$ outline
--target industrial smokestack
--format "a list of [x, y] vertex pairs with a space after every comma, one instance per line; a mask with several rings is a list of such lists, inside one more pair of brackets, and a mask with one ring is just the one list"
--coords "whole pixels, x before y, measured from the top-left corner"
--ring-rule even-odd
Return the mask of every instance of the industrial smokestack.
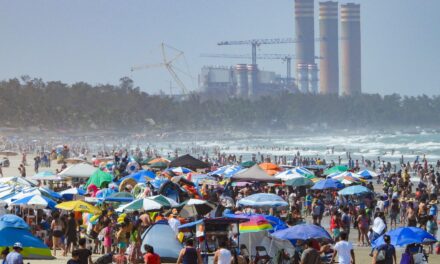
[[248, 95], [248, 84], [247, 65], [245, 64], [239, 64], [235, 65], [235, 73], [237, 82], [236, 91], [236, 96], [239, 97], [247, 97]]
[[313, 64], [315, 55], [314, 44], [314, 0], [295, 0], [295, 19], [296, 41], [297, 39], [296, 48], [296, 64]]
[[296, 66], [297, 86], [300, 92], [308, 92], [308, 64], [314, 64], [315, 51], [314, 48], [314, 0], [295, 0], [295, 25], [296, 41]]
[[319, 72], [320, 90], [321, 94], [339, 94], [339, 75], [338, 40], [338, 2], [328, 1], [319, 3], [319, 19], [320, 41], [320, 74]]
[[349, 3], [341, 5], [341, 44], [342, 54], [341, 58], [342, 62], [342, 91], [343, 95], [353, 95], [361, 93], [361, 42], [360, 19], [360, 4]]

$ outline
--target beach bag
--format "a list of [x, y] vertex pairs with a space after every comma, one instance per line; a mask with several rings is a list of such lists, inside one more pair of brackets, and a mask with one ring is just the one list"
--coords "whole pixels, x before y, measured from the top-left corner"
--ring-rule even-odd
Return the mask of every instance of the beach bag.
[[407, 252], [406, 252], [402, 254], [402, 258], [401, 259], [400, 264], [413, 264], [414, 262], [412, 261], [412, 257], [411, 253]]
[[378, 252], [378, 253], [376, 257], [376, 263], [385, 263], [386, 257], [386, 249], [380, 249]]

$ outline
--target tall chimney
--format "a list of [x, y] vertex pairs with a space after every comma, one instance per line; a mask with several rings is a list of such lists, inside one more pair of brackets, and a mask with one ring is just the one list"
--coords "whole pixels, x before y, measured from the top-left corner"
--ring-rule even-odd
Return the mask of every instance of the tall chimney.
[[320, 42], [320, 70], [319, 74], [320, 84], [320, 94], [339, 94], [339, 68], [338, 37], [338, 3], [331, 1], [319, 2], [319, 20]]
[[347, 96], [361, 94], [361, 41], [360, 18], [360, 4], [349, 3], [341, 5], [341, 46], [342, 54], [341, 58], [342, 62], [342, 93]]
[[[295, 0], [295, 20], [296, 46], [296, 58], [297, 80], [301, 73], [297, 71], [302, 69], [303, 65], [315, 64], [314, 63], [315, 52], [314, 45], [314, 0]], [[302, 86], [299, 82], [297, 86]]]

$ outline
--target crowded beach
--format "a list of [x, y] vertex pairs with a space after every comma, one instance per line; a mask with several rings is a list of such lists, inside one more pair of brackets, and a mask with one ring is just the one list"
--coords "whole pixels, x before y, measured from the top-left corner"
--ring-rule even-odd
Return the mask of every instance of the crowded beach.
[[426, 263], [439, 261], [440, 247], [437, 242], [438, 216], [438, 195], [440, 184], [439, 162], [429, 162], [427, 157], [421, 156], [416, 159], [392, 162], [381, 159], [352, 158], [348, 152], [345, 158], [328, 161], [324, 158], [302, 156], [300, 151], [292, 150], [292, 155], [274, 156], [257, 153], [245, 157], [222, 152], [216, 149], [188, 154], [178, 151], [163, 153], [156, 149], [113, 149], [92, 154], [85, 148], [64, 144], [53, 147], [1, 151], [0, 190], [0, 246], [5, 263], [31, 262], [54, 261], [58, 263], [189, 263], [354, 263], [358, 262], [385, 263]]

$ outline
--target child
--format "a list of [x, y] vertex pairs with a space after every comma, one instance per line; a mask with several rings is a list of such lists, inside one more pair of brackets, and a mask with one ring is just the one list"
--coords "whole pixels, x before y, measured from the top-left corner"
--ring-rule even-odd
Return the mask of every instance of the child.
[[68, 263], [66, 264], [79, 264], [79, 255], [78, 251], [74, 250], [72, 253], [72, 258], [66, 262]]

